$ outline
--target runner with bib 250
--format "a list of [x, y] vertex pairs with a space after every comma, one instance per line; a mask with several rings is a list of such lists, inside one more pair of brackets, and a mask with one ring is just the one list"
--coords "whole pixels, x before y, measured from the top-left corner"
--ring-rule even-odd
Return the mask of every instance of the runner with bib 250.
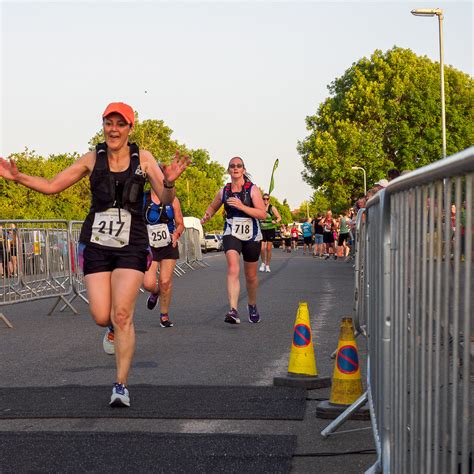
[[259, 219], [264, 219], [266, 215], [265, 208], [260, 190], [251, 181], [247, 174], [243, 160], [239, 157], [235, 157], [230, 160], [228, 167], [228, 172], [231, 178], [231, 182], [227, 183], [216, 195], [214, 199], [207, 209], [200, 223], [205, 224], [224, 204], [225, 218], [223, 244], [228, 266], [227, 277], [227, 287], [230, 310], [225, 316], [224, 322], [232, 324], [240, 324], [240, 319], [237, 309], [240, 290], [239, 274], [240, 270], [240, 254], [243, 255], [246, 284], [248, 295], [249, 322], [254, 323], [260, 322], [260, 317], [256, 304], [256, 300], [258, 284], [257, 268], [260, 254], [262, 234], [260, 228]]
[[[144, 216], [147, 227], [152, 256], [152, 262], [144, 276], [144, 288], [151, 293], [146, 301], [148, 309], [153, 310], [160, 299], [160, 326], [164, 328], [174, 327], [168, 314], [172, 291], [173, 281], [173, 275], [177, 259], [179, 259], [178, 240], [184, 230], [183, 217], [179, 200], [175, 197], [171, 205], [163, 205], [157, 195], [152, 190], [144, 195]], [[157, 272], [159, 268], [159, 276], [157, 280]]]

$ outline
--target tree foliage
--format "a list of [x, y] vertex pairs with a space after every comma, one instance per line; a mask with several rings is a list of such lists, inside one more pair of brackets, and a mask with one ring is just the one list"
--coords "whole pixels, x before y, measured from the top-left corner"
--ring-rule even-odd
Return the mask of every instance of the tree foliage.
[[[305, 168], [303, 178], [319, 193], [318, 200], [324, 195], [334, 210], [339, 211], [349, 206], [355, 199], [363, 194], [363, 179], [360, 171], [352, 171], [351, 166], [360, 166], [366, 170], [368, 187], [379, 179], [386, 177], [386, 172], [391, 168], [402, 170], [418, 168], [442, 158], [440, 79], [439, 65], [424, 57], [417, 56], [411, 50], [395, 47], [384, 54], [377, 49], [369, 59], [364, 57], [328, 86], [330, 97], [320, 105], [315, 115], [306, 117], [308, 136], [297, 145]], [[446, 110], [447, 154], [451, 155], [472, 145], [474, 136], [473, 127], [473, 78], [449, 66], [445, 66], [445, 94]]]
[[[137, 143], [140, 148], [149, 150], [157, 160], [168, 164], [177, 150], [191, 156], [192, 164], [176, 182], [176, 191], [183, 211], [183, 215], [201, 217], [219, 189], [223, 185], [225, 170], [219, 163], [212, 161], [207, 151], [202, 149], [192, 150], [172, 139], [173, 131], [160, 120], [146, 120], [141, 122], [137, 119], [129, 141]], [[89, 180], [85, 178], [70, 188], [57, 195], [47, 196], [11, 182], [0, 180], [0, 198], [2, 202], [1, 219], [48, 219], [53, 218], [71, 220], [81, 220], [85, 218], [90, 206], [90, 195]], [[22, 153], [11, 154], [21, 172], [28, 174], [50, 178], [71, 164], [80, 156], [76, 153], [71, 155], [52, 155], [47, 158], [41, 157], [27, 149]], [[206, 228], [223, 228], [223, 216], [219, 214], [206, 224]], [[103, 132], [99, 130], [89, 142], [91, 150], [98, 143], [104, 140]]]

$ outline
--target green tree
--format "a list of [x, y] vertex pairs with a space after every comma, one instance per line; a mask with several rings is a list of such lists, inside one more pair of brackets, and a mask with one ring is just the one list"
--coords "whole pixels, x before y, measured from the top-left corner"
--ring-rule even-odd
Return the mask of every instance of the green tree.
[[[172, 139], [172, 130], [159, 120], [147, 120], [140, 122], [137, 118], [130, 141], [137, 143], [140, 148], [149, 150], [158, 161], [168, 163], [174, 156], [176, 150], [188, 154], [192, 160], [192, 164], [176, 182], [176, 191], [185, 216], [201, 217], [219, 189], [223, 185], [225, 170], [223, 166], [212, 160], [206, 150], [190, 150]], [[89, 182], [87, 177], [58, 195], [47, 196], [11, 182], [0, 180], [0, 196], [2, 207], [0, 219], [48, 219], [52, 218], [72, 220], [83, 220], [87, 214], [90, 206], [90, 195]], [[69, 155], [52, 155], [47, 158], [39, 156], [26, 148], [23, 153], [16, 153], [11, 156], [17, 163], [19, 169], [24, 173], [50, 178], [74, 162], [80, 155], [76, 153]], [[223, 228], [223, 215], [218, 214], [207, 224], [205, 228]], [[104, 140], [103, 132], [99, 131], [92, 138], [89, 143], [91, 150], [98, 143]]]
[[[83, 180], [59, 194], [50, 196], [44, 195], [10, 181], [0, 180], [0, 198], [2, 202], [1, 219], [52, 219], [81, 220], [86, 216], [89, 205], [90, 195], [88, 182]], [[17, 153], [9, 156], [15, 160], [19, 169], [27, 174], [50, 178], [74, 162], [80, 156], [76, 154], [51, 155], [47, 158], [36, 155], [34, 151], [25, 150], [21, 153]]]
[[[342, 210], [363, 194], [363, 184], [360, 174], [351, 170], [352, 165], [365, 167], [369, 187], [380, 178], [384, 178], [389, 168], [414, 169], [440, 159], [442, 154], [439, 65], [425, 57], [419, 57], [410, 50], [396, 47], [384, 53], [378, 50], [368, 59], [364, 57], [328, 86], [330, 97], [320, 105], [315, 115], [305, 118], [309, 135], [297, 145], [305, 168], [302, 178], [325, 196], [333, 209]], [[473, 78], [449, 66], [445, 66], [445, 84], [447, 139], [447, 155], [463, 150], [473, 144]]]

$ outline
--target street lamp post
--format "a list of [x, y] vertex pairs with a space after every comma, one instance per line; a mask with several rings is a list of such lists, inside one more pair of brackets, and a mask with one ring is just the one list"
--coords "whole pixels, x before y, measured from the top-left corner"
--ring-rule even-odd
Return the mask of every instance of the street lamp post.
[[364, 168], [363, 167], [353, 166], [350, 168], [353, 170], [361, 170], [363, 171], [364, 179], [364, 197], [367, 193], [366, 178], [366, 172]]
[[440, 71], [441, 93], [441, 112], [442, 134], [442, 148], [443, 158], [446, 158], [446, 132], [445, 109], [444, 75], [444, 71], [443, 34], [442, 24], [443, 20], [443, 10], [438, 8], [433, 9], [415, 9], [410, 12], [416, 16], [429, 16], [427, 17], [437, 16], [439, 23], [439, 39], [440, 61]]

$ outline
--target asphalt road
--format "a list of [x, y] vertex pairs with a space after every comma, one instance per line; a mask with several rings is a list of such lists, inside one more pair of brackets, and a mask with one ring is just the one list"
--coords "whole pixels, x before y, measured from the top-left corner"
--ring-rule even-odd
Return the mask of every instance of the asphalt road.
[[[260, 324], [248, 324], [246, 316], [246, 292], [243, 280], [239, 308], [242, 324], [233, 326], [222, 322], [227, 309], [225, 259], [223, 252], [206, 254], [205, 260], [211, 266], [190, 271], [174, 281], [174, 293], [170, 316], [175, 326], [167, 330], [159, 326], [159, 312], [146, 310], [146, 294], [141, 294], [136, 310], [137, 347], [129, 383], [133, 403], [133, 384], [236, 386], [235, 403], [239, 403], [239, 387], [273, 386], [273, 377], [286, 374], [296, 313], [301, 300], [308, 303], [315, 346], [317, 368], [320, 375], [332, 376], [334, 362], [329, 356], [337, 347], [341, 318], [351, 316], [353, 301], [353, 264], [331, 260], [325, 261], [302, 255], [302, 250], [287, 255], [278, 249], [274, 251], [271, 273], [260, 273], [258, 305], [262, 320]], [[114, 360], [102, 351], [103, 330], [94, 324], [84, 303], [76, 299], [74, 304], [81, 314], [75, 316], [69, 310], [46, 315], [55, 302], [51, 299], [8, 306], [0, 309], [14, 325], [14, 329], [8, 329], [0, 322], [0, 387], [32, 387], [70, 385], [108, 385], [114, 381]], [[315, 413], [318, 400], [329, 398], [329, 389], [309, 390], [304, 421], [292, 421], [173, 419], [128, 419], [126, 423], [118, 419], [28, 419], [0, 420], [0, 431], [129, 431], [171, 433], [204, 433], [297, 434], [297, 450], [292, 462], [292, 472], [359, 473], [371, 466], [375, 460], [375, 454], [346, 454], [375, 448], [369, 422], [347, 421], [338, 433], [324, 440], [319, 433], [328, 424], [328, 420], [316, 419]], [[364, 341], [358, 340], [362, 369], [365, 375]]]

